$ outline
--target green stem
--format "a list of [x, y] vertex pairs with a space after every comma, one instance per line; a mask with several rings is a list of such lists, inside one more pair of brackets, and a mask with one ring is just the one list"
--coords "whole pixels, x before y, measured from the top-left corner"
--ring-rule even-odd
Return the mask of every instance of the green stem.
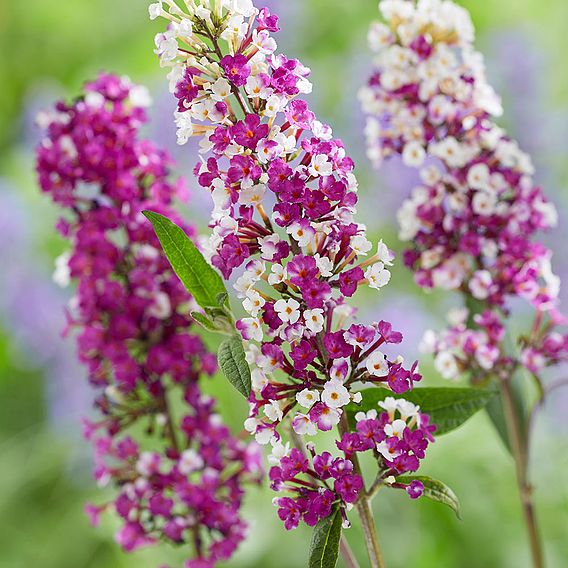
[[357, 560], [353, 553], [349, 544], [345, 536], [343, 534], [340, 542], [340, 551], [343, 558], [345, 564], [347, 568], [360, 568]]
[[[365, 540], [371, 568], [385, 568], [385, 563], [383, 557], [369, 498], [365, 490], [359, 498], [356, 504], [356, 508], [358, 512], [364, 532]], [[345, 411], [342, 415], [339, 427], [340, 434], [342, 435], [350, 431]], [[355, 472], [362, 477], [362, 471], [358, 457], [355, 453], [351, 458]]]
[[505, 416], [511, 445], [511, 449], [515, 463], [518, 489], [529, 539], [534, 568], [544, 568], [544, 560], [542, 547], [533, 499], [533, 488], [528, 478], [529, 451], [528, 446], [528, 433], [523, 433], [521, 425], [521, 418], [518, 414], [511, 386], [511, 377], [500, 381]]

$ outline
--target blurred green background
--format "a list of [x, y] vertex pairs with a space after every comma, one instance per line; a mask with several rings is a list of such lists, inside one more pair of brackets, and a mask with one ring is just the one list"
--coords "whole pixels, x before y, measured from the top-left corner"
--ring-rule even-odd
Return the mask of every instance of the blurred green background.
[[[0, 411], [0, 568], [153, 568], [168, 563], [180, 568], [183, 551], [147, 550], [126, 557], [113, 542], [113, 520], [107, 518], [100, 529], [91, 529], [83, 512], [83, 502], [104, 500], [90, 476], [90, 450], [80, 437], [79, 416], [89, 412], [89, 394], [82, 371], [74, 362], [72, 344], [59, 338], [63, 323], [61, 312], [67, 297], [51, 284], [52, 260], [65, 248], [53, 230], [56, 212], [37, 190], [33, 170], [33, 151], [38, 135], [33, 126], [33, 115], [60, 96], [73, 96], [84, 82], [102, 69], [128, 75], [150, 87], [157, 101], [149, 133], [174, 151], [182, 171], [189, 171], [196, 159], [192, 148], [176, 149], [169, 116], [173, 106], [166, 92], [164, 77], [153, 54], [153, 34], [160, 30], [163, 22], [148, 22], [146, 2], [129, 0], [64, 1], [48, 0], [0, 0]], [[515, 487], [513, 466], [484, 415], [479, 415], [463, 428], [436, 443], [423, 466], [424, 473], [447, 481], [462, 499], [463, 521], [457, 521], [447, 509], [425, 501], [411, 502], [401, 491], [379, 496], [374, 508], [389, 567], [524, 568], [530, 563]], [[469, 0], [460, 2], [471, 10], [478, 30], [478, 44], [486, 56], [490, 77], [505, 99], [506, 113], [502, 121], [534, 156], [540, 178], [561, 212], [561, 228], [546, 240], [556, 252], [556, 271], [568, 279], [568, 260], [563, 242], [566, 237], [568, 100], [568, 70], [566, 66], [568, 3], [564, 0]], [[414, 178], [395, 163], [378, 174], [371, 172], [364, 156], [361, 132], [363, 122], [355, 96], [370, 67], [365, 42], [367, 25], [377, 16], [376, 0], [274, 0], [265, 3], [284, 16], [279, 45], [312, 68], [315, 90], [311, 104], [345, 141], [357, 161], [364, 203], [360, 212], [376, 237], [382, 236], [399, 252], [393, 213], [409, 190]], [[568, 567], [568, 396], [559, 390], [537, 421], [532, 463], [538, 513], [545, 539], [549, 567]], [[293, 568], [305, 566], [310, 531], [284, 532], [270, 502], [272, 495], [265, 489], [249, 495], [246, 513], [252, 524], [250, 540], [229, 565], [235, 568]], [[405, 269], [397, 268], [392, 286], [379, 298], [362, 298], [362, 318], [389, 317], [406, 335], [405, 354], [416, 357], [417, 343], [425, 328], [440, 326], [451, 299], [420, 294]], [[222, 381], [213, 381], [208, 388], [222, 399], [223, 412], [236, 429], [243, 415]], [[196, 193], [192, 216], [202, 226], [206, 221], [207, 199]], [[365, 567], [358, 526], [348, 535]], [[437, 383], [426, 360], [422, 366], [427, 384]]]

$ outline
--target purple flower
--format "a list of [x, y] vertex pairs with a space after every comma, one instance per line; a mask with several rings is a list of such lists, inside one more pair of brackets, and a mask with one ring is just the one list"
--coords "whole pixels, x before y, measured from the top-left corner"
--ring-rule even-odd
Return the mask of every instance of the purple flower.
[[247, 57], [241, 54], [237, 54], [234, 56], [227, 55], [221, 59], [220, 63], [225, 72], [225, 76], [236, 86], [240, 87], [244, 85], [251, 72]]
[[[112, 506], [124, 522], [115, 539], [128, 552], [160, 541], [182, 543], [197, 535], [206, 542], [207, 562], [227, 559], [244, 537], [245, 522], [239, 517], [244, 484], [259, 477], [257, 450], [233, 437], [227, 427], [216, 417], [214, 400], [200, 393], [201, 378], [215, 373], [217, 363], [196, 333], [186, 308], [191, 299], [167, 263], [151, 227], [140, 212], [150, 208], [181, 222], [172, 207], [183, 186], [169, 179], [170, 157], [148, 141], [139, 139], [139, 130], [145, 119], [144, 109], [137, 104], [138, 89], [127, 80], [104, 74], [86, 88], [86, 96], [71, 104], [59, 103], [49, 120], [44, 141], [38, 149], [38, 173], [42, 189], [66, 211], [65, 221], [58, 226], [73, 248], [61, 262], [61, 280], [76, 279], [76, 297], [68, 314], [69, 329], [77, 332], [78, 357], [88, 370], [90, 383], [96, 391], [97, 422], [86, 423], [85, 434], [95, 448], [95, 477], [102, 482], [112, 482], [120, 491]], [[94, 523], [98, 520], [99, 513], [110, 508], [110, 504], [99, 507], [88, 506], [87, 511]], [[170, 414], [167, 401], [175, 399], [180, 422]], [[216, 164], [210, 161], [209, 178], [202, 183], [212, 183]], [[83, 195], [84, 184], [91, 186], [88, 196]], [[196, 234], [192, 226], [185, 226], [188, 235]], [[184, 81], [189, 84], [193, 73], [186, 73]]]
[[261, 120], [259, 116], [255, 114], [248, 114], [244, 121], [239, 121], [236, 125], [232, 127], [232, 135], [235, 142], [254, 151], [257, 145], [260, 140], [265, 138], [269, 130], [268, 124], [261, 124]]
[[406, 491], [411, 499], [416, 499], [420, 498], [423, 494], [424, 490], [424, 486], [422, 482], [418, 480], [414, 480], [406, 487]]

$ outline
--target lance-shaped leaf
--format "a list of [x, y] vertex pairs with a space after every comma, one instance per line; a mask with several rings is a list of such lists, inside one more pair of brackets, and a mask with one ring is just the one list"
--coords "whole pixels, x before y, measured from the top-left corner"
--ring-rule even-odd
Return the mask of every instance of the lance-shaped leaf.
[[157, 236], [168, 259], [178, 277], [200, 306], [204, 308], [211, 307], [223, 307], [219, 302], [219, 298], [227, 298], [227, 293], [222, 278], [209, 264], [191, 240], [181, 228], [162, 215], [146, 210], [144, 214], [152, 224]]
[[195, 322], [208, 331], [215, 332], [217, 331], [217, 326], [216, 328], [215, 322], [206, 316], [198, 312], [191, 312], [191, 316], [195, 321]]
[[410, 484], [413, 481], [420, 481], [424, 486], [424, 491], [423, 496], [434, 501], [442, 503], [451, 508], [459, 519], [461, 519], [461, 514], [460, 503], [458, 498], [451, 488], [444, 483], [426, 476], [405, 476], [396, 478], [396, 482], [406, 485]]
[[244, 396], [248, 398], [251, 391], [251, 372], [245, 356], [242, 340], [239, 335], [233, 335], [227, 339], [220, 345], [218, 353], [218, 362], [220, 367], [224, 374], [234, 387]]
[[335, 568], [338, 560], [342, 526], [342, 518], [340, 510], [337, 506], [328, 517], [320, 521], [314, 529], [310, 549], [310, 554], [308, 568]]
[[[509, 387], [511, 400], [509, 401], [513, 408], [513, 414], [514, 418], [517, 422], [521, 437], [520, 443], [526, 446], [528, 422], [526, 395], [523, 387], [524, 377], [522, 373], [518, 372], [512, 376]], [[490, 401], [486, 408], [487, 413], [502, 441], [509, 452], [512, 452], [512, 444], [510, 438], [509, 427], [507, 423], [505, 405], [507, 402], [504, 397], [504, 393], [501, 391]]]
[[432, 387], [428, 388], [418, 388], [403, 394], [396, 394], [386, 388], [372, 388], [361, 391], [363, 401], [359, 404], [351, 403], [347, 408], [348, 416], [353, 422], [355, 413], [362, 411], [367, 411], [373, 409], [380, 410], [377, 403], [388, 397], [403, 398], [419, 406], [422, 412], [429, 415], [432, 423], [437, 425], [436, 435], [445, 434], [459, 427], [476, 413], [487, 405], [495, 396], [495, 391], [481, 389], [467, 388]]

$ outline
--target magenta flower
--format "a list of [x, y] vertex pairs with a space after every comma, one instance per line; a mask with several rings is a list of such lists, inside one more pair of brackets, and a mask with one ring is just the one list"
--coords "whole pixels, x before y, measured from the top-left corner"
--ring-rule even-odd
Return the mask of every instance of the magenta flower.
[[[144, 108], [148, 97], [144, 90], [123, 78], [105, 74], [86, 86], [84, 96], [71, 104], [60, 103], [42, 118], [47, 133], [37, 152], [40, 186], [66, 212], [58, 226], [72, 249], [58, 261], [57, 279], [64, 284], [70, 279], [77, 283], [76, 294], [67, 308], [68, 332], [76, 332], [79, 357], [96, 392], [97, 421], [85, 423], [85, 434], [95, 447], [95, 475], [100, 484], [112, 484], [119, 492], [114, 502], [100, 507], [88, 506], [87, 512], [95, 525], [101, 512], [112, 508], [124, 522], [115, 539], [127, 552], [162, 541], [174, 545], [191, 543], [197, 552], [188, 566], [213, 565], [230, 557], [245, 535], [246, 525], [239, 514], [244, 485], [258, 478], [260, 469], [257, 449], [234, 438], [215, 411], [215, 401], [201, 392], [199, 383], [216, 372], [216, 358], [207, 350], [188, 315], [192, 300], [169, 266], [152, 231], [140, 212], [149, 208], [176, 218], [173, 200], [186, 194], [183, 182], [169, 180], [171, 162], [167, 154], [139, 136], [139, 130], [146, 119]], [[196, 234], [192, 226], [185, 226], [189, 234]]]
[[[287, 529], [295, 528], [302, 522], [312, 526], [338, 508], [347, 527], [347, 510], [366, 497], [356, 452], [376, 449], [385, 438], [363, 438], [351, 428], [344, 408], [363, 399], [357, 388], [361, 383], [385, 386], [398, 393], [408, 391], [420, 378], [415, 365], [406, 370], [400, 359], [390, 360], [378, 350], [383, 343], [399, 344], [403, 337], [385, 321], [361, 326], [350, 321], [356, 315], [348, 300], [364, 285], [378, 291], [389, 282], [393, 255], [381, 241], [375, 249], [367, 238], [365, 227], [356, 221], [357, 188], [353, 162], [340, 139], [334, 138], [331, 128], [319, 121], [302, 96], [311, 92], [310, 71], [299, 61], [279, 53], [271, 32], [278, 29], [278, 19], [266, 10], [259, 11], [249, 1], [220, 4], [211, 20], [192, 13], [170, 12], [177, 25], [170, 26], [168, 39], [181, 47], [174, 58], [161, 33], [157, 38], [161, 63], [171, 68], [172, 88], [177, 94], [191, 92], [184, 99], [184, 110], [175, 115], [180, 143], [185, 143], [190, 135], [199, 137], [203, 158], [194, 170], [200, 185], [212, 194], [211, 234], [205, 256], [227, 281], [234, 276], [234, 288], [247, 315], [235, 324], [246, 344], [248, 361], [252, 367], [252, 391], [249, 398], [250, 414], [244, 425], [260, 444], [272, 444], [270, 479], [272, 490], [288, 494], [273, 501]], [[300, 438], [339, 428], [341, 457], [318, 453], [310, 444], [305, 452]], [[387, 464], [382, 458], [375, 460], [382, 473], [411, 470], [402, 461], [418, 460], [409, 442], [421, 456], [424, 448], [413, 436], [397, 456], [398, 461]], [[293, 430], [296, 448], [292, 449], [282, 439], [285, 423]], [[208, 38], [209, 49], [202, 50], [203, 36]], [[191, 102], [195, 84], [200, 90]]]

